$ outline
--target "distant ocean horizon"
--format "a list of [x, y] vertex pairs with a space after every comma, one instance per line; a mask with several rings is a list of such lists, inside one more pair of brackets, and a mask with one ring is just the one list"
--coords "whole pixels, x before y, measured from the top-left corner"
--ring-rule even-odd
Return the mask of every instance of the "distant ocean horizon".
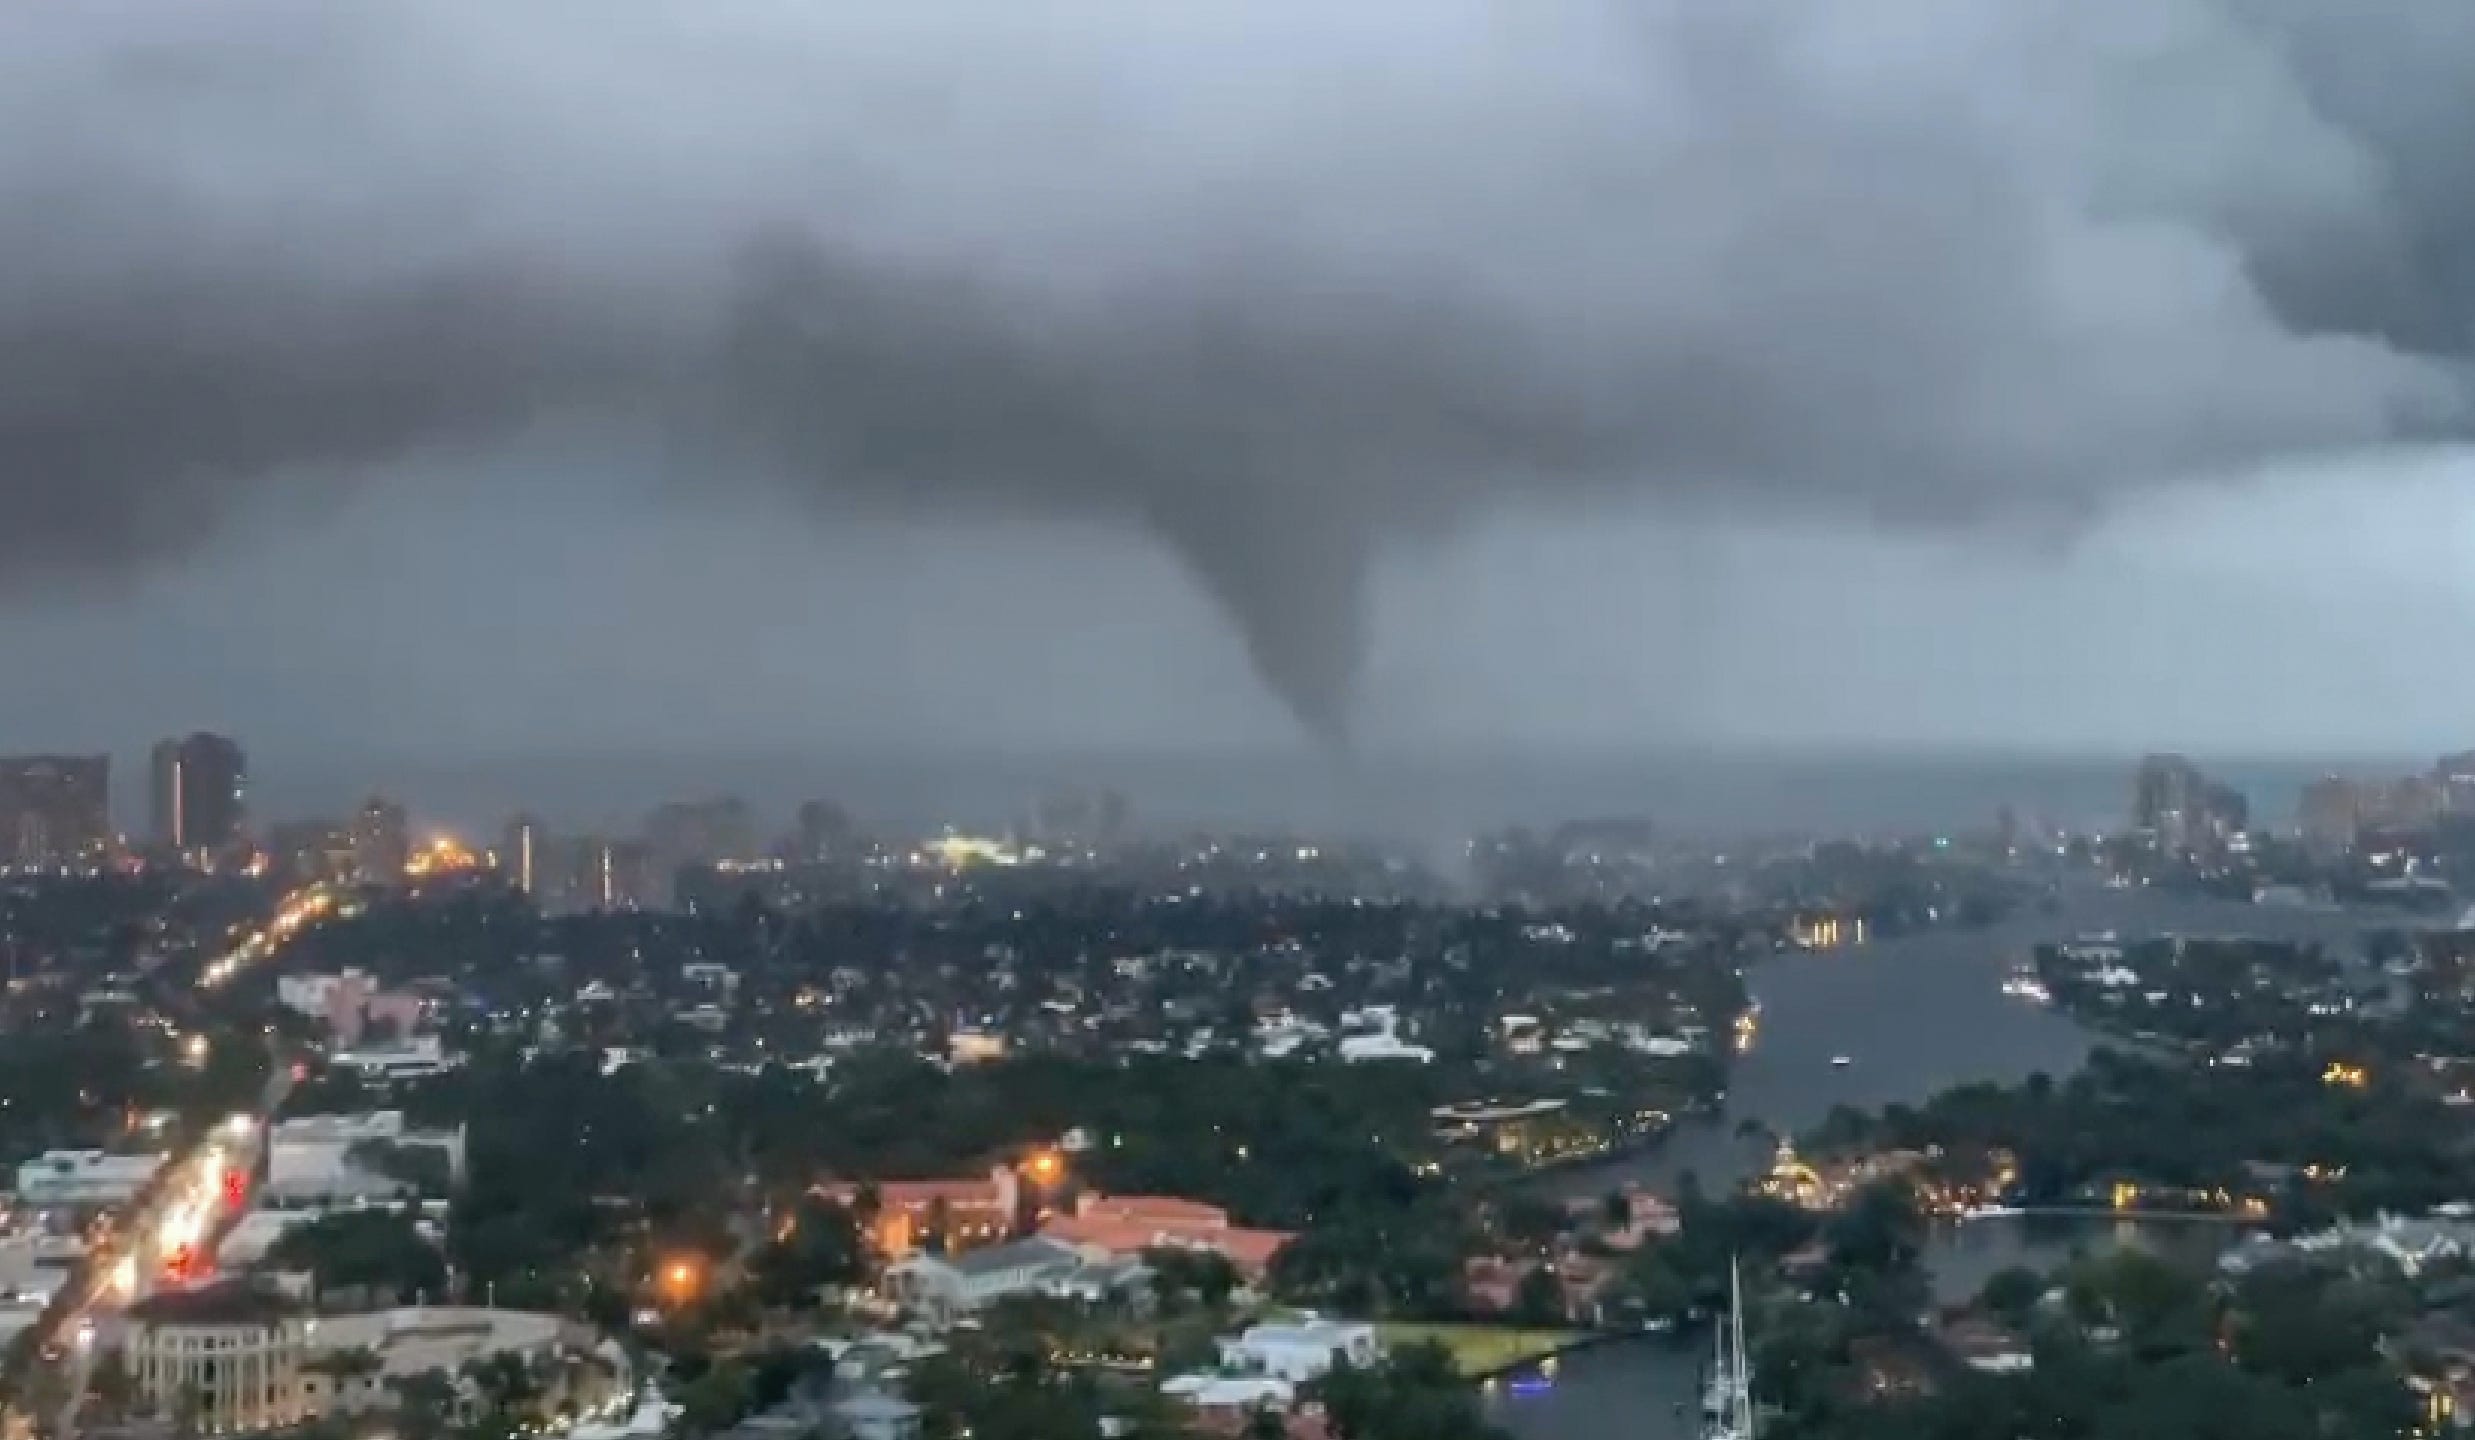
[[[1044, 796], [1106, 788], [1124, 794], [1137, 832], [1248, 828], [1452, 846], [1480, 831], [1598, 817], [1646, 817], [1668, 834], [1719, 837], [1792, 834], [1918, 835], [1988, 828], [2006, 805], [2025, 827], [2085, 830], [2123, 824], [2138, 755], [2048, 755], [1987, 752], [1775, 751], [1664, 748], [1633, 753], [1329, 755], [1314, 752], [1190, 754], [623, 754], [465, 760], [252, 756], [251, 810], [264, 821], [344, 815], [373, 792], [405, 802], [418, 821], [485, 838], [519, 810], [575, 832], [631, 833], [663, 801], [733, 795], [747, 800], [767, 826], [784, 826], [805, 799], [836, 801], [864, 827], [912, 833], [941, 826], [994, 829], [1020, 822]], [[2320, 775], [2386, 776], [2425, 768], [2431, 757], [2212, 758], [2195, 753], [2197, 764], [2248, 795], [2257, 824], [2291, 825], [2301, 787]]]

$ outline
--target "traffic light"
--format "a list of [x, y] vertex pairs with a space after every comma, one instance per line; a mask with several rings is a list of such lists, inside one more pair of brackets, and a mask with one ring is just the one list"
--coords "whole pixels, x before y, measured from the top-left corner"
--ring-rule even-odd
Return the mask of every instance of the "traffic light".
[[236, 1209], [245, 1203], [247, 1195], [247, 1176], [240, 1170], [230, 1170], [223, 1177], [222, 1186], [226, 1204]]

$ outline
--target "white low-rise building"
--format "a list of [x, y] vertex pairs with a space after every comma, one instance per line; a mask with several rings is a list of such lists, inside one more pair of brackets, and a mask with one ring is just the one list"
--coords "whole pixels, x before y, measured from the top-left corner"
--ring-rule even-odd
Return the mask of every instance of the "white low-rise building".
[[1434, 1060], [1436, 1054], [1431, 1048], [1403, 1041], [1390, 1031], [1371, 1034], [1349, 1036], [1342, 1039], [1339, 1046], [1340, 1057], [1346, 1062], [1355, 1063], [1375, 1061], [1406, 1061], [1426, 1064]]
[[623, 1351], [597, 1341], [592, 1330], [554, 1315], [471, 1307], [404, 1307], [362, 1314], [318, 1317], [270, 1287], [233, 1279], [194, 1289], [160, 1292], [130, 1307], [127, 1342], [132, 1375], [149, 1405], [167, 1415], [190, 1407], [202, 1433], [236, 1433], [287, 1427], [321, 1415], [362, 1413], [394, 1404], [395, 1383], [422, 1374], [460, 1375], [475, 1361], [499, 1355], [516, 1356], [547, 1383], [542, 1405], [582, 1415], [622, 1408], [637, 1385]]
[[885, 1277], [886, 1289], [900, 1302], [936, 1322], [947, 1322], [1013, 1296], [1043, 1295], [1096, 1300], [1141, 1282], [1149, 1274], [1139, 1262], [1100, 1257], [1079, 1247], [1038, 1236], [948, 1256], [914, 1255], [888, 1268]]
[[323, 1212], [310, 1210], [255, 1209], [242, 1217], [221, 1238], [214, 1257], [218, 1268], [227, 1273], [245, 1271], [257, 1265], [288, 1231], [316, 1221]]
[[459, 1182], [464, 1172], [465, 1146], [462, 1129], [433, 1131], [410, 1128], [401, 1111], [382, 1111], [304, 1116], [278, 1122], [268, 1130], [266, 1197], [277, 1204], [333, 1204], [403, 1196], [418, 1188], [365, 1162], [371, 1151], [385, 1147], [434, 1150], [440, 1157], [449, 1185]]
[[1360, 1368], [1378, 1361], [1382, 1352], [1374, 1325], [1361, 1322], [1340, 1322], [1311, 1317], [1297, 1322], [1257, 1324], [1235, 1338], [1219, 1341], [1224, 1368], [1248, 1376], [1262, 1376], [1301, 1385], [1319, 1379], [1343, 1361]]
[[16, 1190], [21, 1205], [38, 1208], [92, 1205], [116, 1205], [126, 1203], [153, 1178], [166, 1159], [162, 1154], [113, 1154], [98, 1150], [53, 1150], [22, 1163], [17, 1169]]
[[1286, 1412], [1296, 1401], [1296, 1387], [1292, 1382], [1269, 1376], [1232, 1376], [1199, 1374], [1175, 1377], [1160, 1384], [1162, 1393], [1201, 1410], [1247, 1410], [1267, 1408]]
[[336, 1051], [328, 1056], [329, 1063], [335, 1067], [352, 1070], [367, 1078], [384, 1079], [407, 1079], [442, 1073], [459, 1063], [458, 1057], [445, 1053], [441, 1040], [436, 1035], [420, 1035], [397, 1041]]

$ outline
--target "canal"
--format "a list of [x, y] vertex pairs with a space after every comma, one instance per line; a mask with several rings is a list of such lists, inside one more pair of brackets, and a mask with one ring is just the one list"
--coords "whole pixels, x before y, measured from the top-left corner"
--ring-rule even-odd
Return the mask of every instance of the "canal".
[[[2068, 1074], [2080, 1065], [2098, 1038], [2053, 1009], [2001, 993], [2000, 982], [2034, 945], [2110, 929], [2127, 940], [2166, 935], [2236, 935], [2340, 943], [2366, 930], [2406, 923], [2396, 913], [2276, 908], [2089, 887], [2072, 893], [2055, 910], [2028, 912], [1987, 930], [1932, 932], [1839, 951], [1785, 955], [1754, 967], [1747, 982], [1762, 1006], [1757, 1039], [1736, 1066], [1724, 1114], [1687, 1124], [1652, 1151], [1556, 1174], [1546, 1184], [1558, 1194], [1598, 1194], [1628, 1180], [1667, 1190], [1688, 1170], [1710, 1191], [1730, 1186], [1768, 1164], [1768, 1142], [1737, 1134], [1745, 1120], [1788, 1135], [1813, 1127], [1838, 1103], [1867, 1108], [1924, 1098], [1958, 1083]], [[1608, 1345], [1570, 1355], [1546, 1390], [1489, 1392], [1492, 1418], [1522, 1440], [1680, 1440], [1691, 1435], [1700, 1346], [1651, 1338]], [[1992, 1272], [2010, 1265], [2051, 1266], [2082, 1246], [2137, 1239], [2143, 1243], [2206, 1243], [2205, 1237], [2162, 1235], [2154, 1225], [1997, 1220], [1939, 1230], [1929, 1253], [1937, 1292], [1951, 1300], [1971, 1294]]]

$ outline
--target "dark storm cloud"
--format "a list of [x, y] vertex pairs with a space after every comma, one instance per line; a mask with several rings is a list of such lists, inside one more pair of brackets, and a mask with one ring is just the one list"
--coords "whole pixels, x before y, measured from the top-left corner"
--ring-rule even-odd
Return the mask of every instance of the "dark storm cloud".
[[782, 0], [212, 0], [181, 6], [99, 0], [0, 16], [0, 580], [42, 585], [125, 571], [197, 545], [243, 495], [299, 505], [407, 452], [480, 444], [567, 414], [643, 424], [702, 484], [764, 478], [816, 496], [1102, 520], [1157, 535], [1237, 621], [1264, 676], [1317, 731], [1344, 728], [1373, 554], [1488, 511], [1632, 489], [1703, 507], [1820, 506], [1895, 525], [2068, 527], [2120, 489], [2461, 429], [2475, 291], [2475, 24], [2456, 1], [2179, 0], [1753, 0], [1397, 0], [1338, 7], [1298, 0], [940, 0], [823, 6]]

